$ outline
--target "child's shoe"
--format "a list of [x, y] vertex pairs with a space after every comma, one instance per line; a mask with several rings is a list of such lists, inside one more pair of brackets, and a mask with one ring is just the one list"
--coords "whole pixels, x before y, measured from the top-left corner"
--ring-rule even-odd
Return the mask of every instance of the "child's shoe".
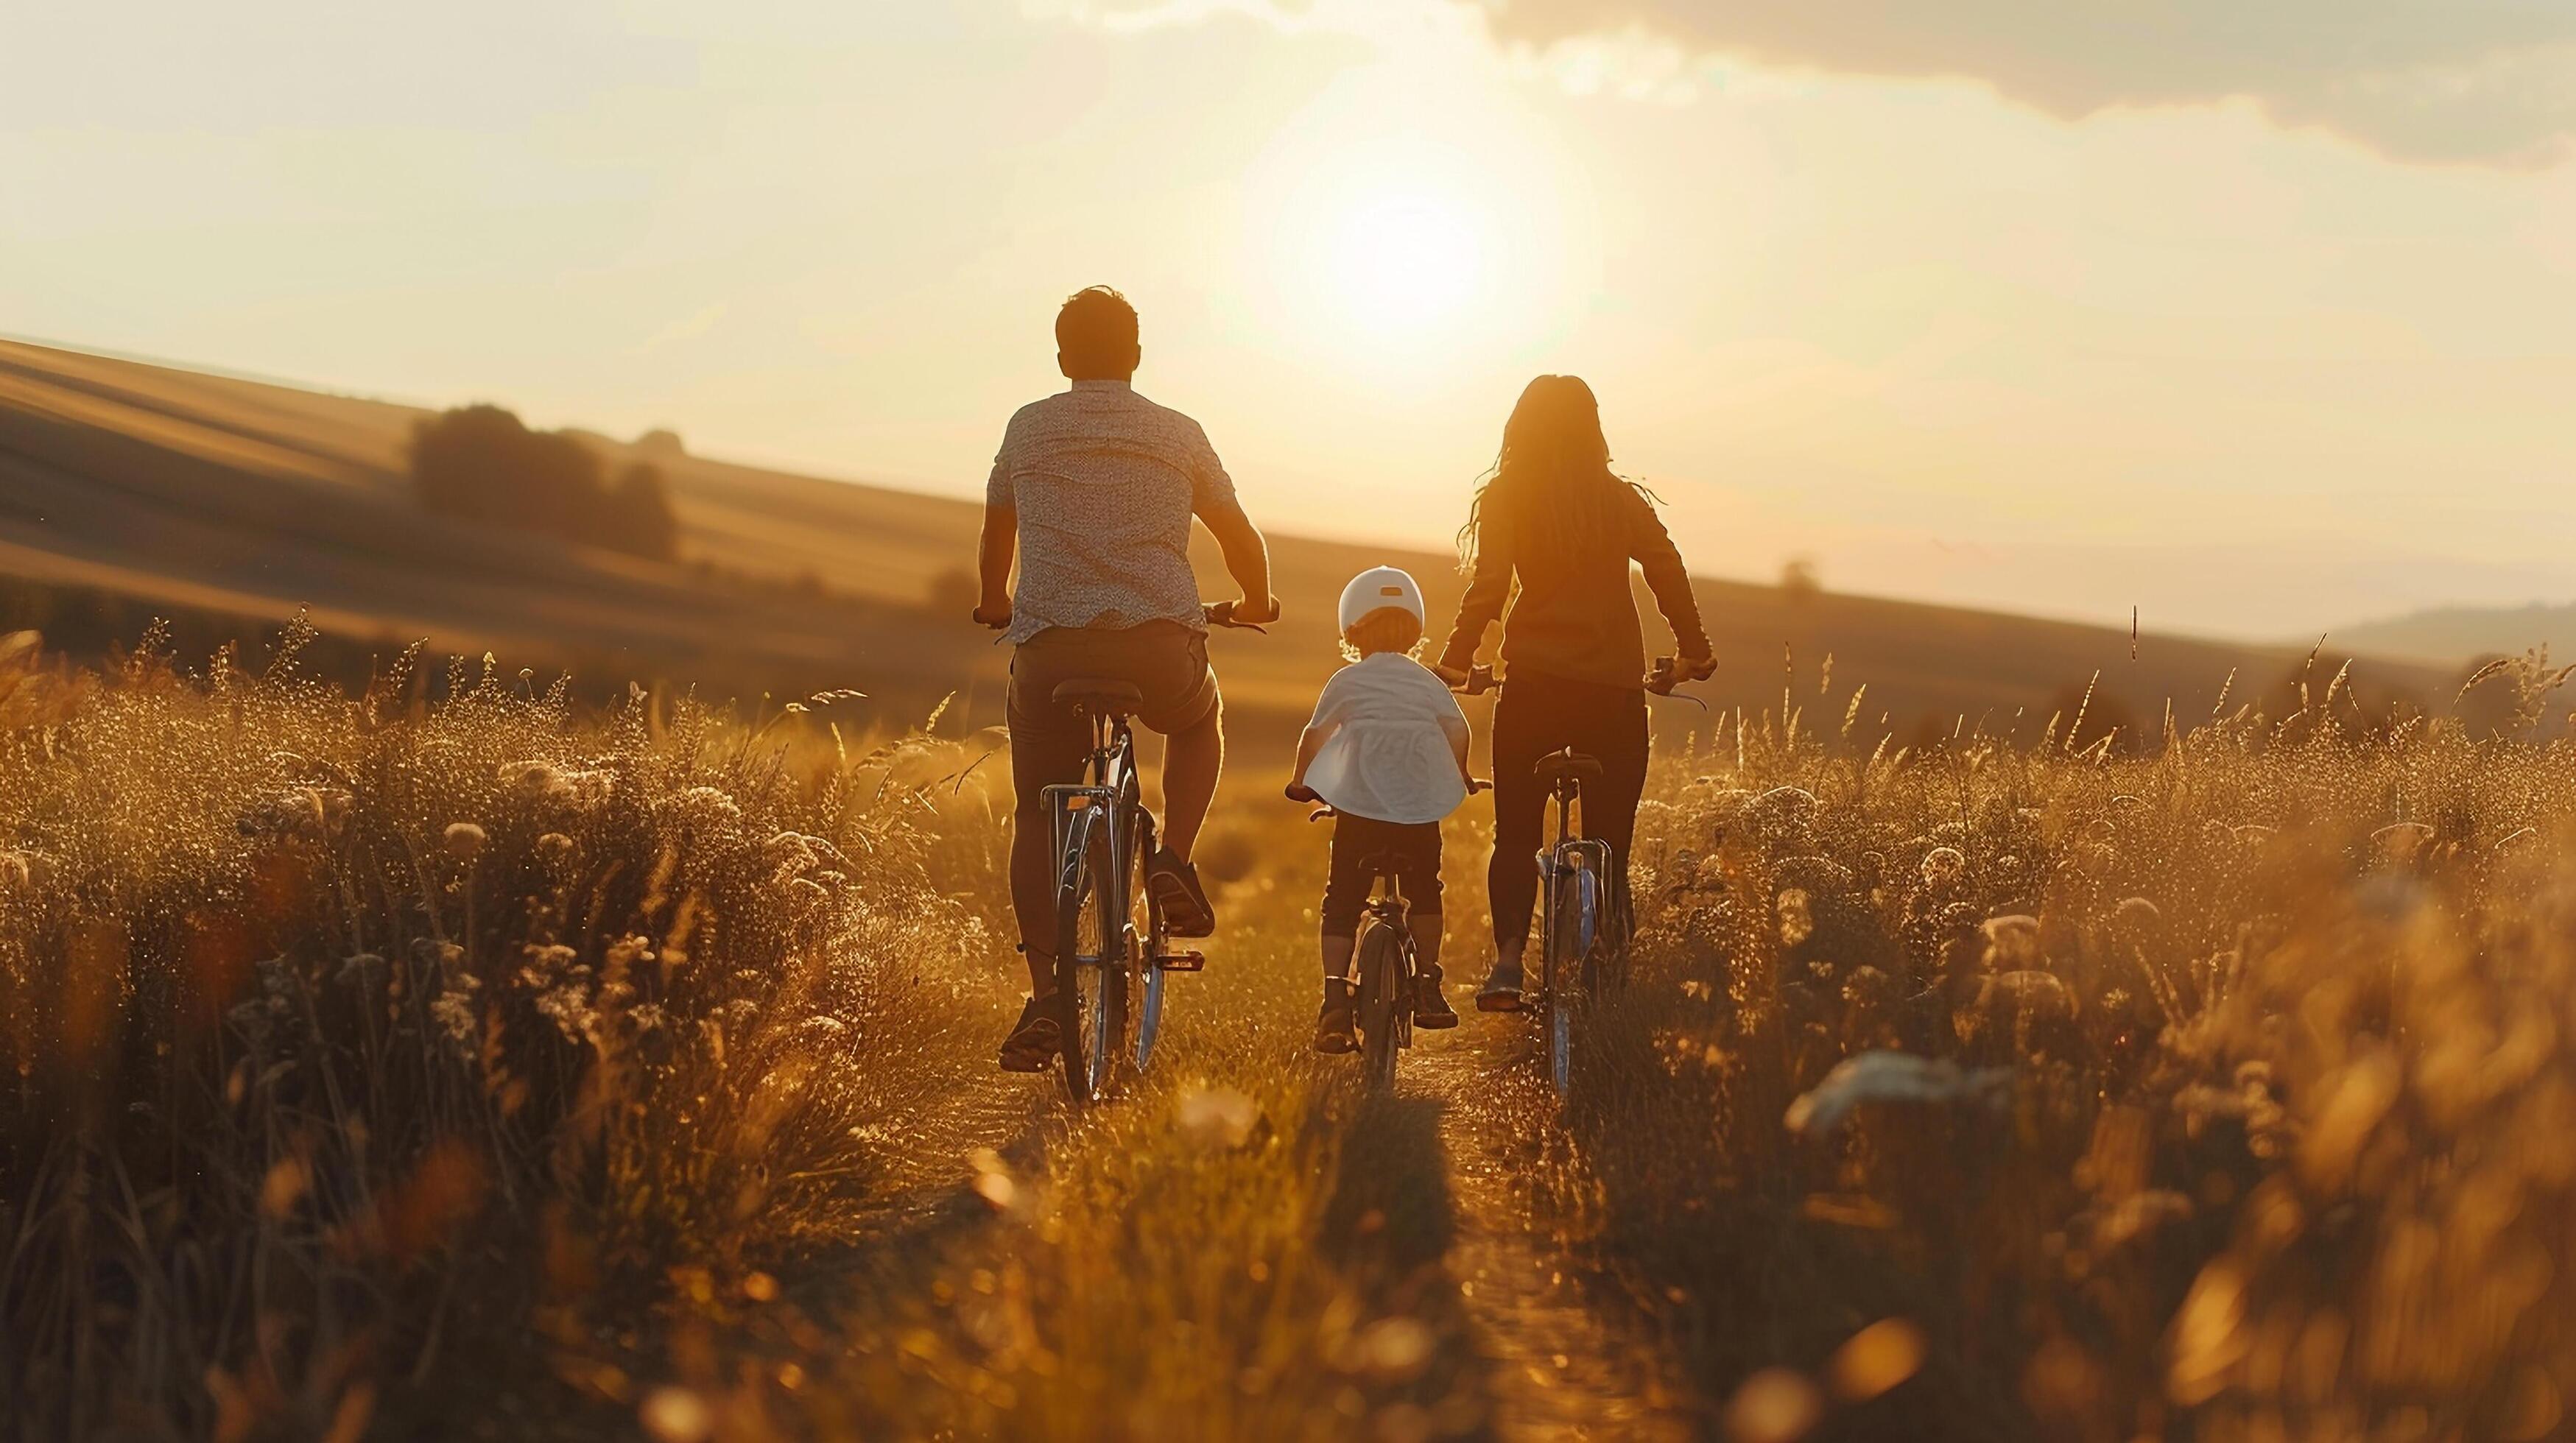
[[1446, 1000], [1442, 990], [1443, 976], [1437, 965], [1425, 967], [1417, 976], [1414, 1002], [1413, 1023], [1417, 1028], [1432, 1029], [1453, 1028], [1458, 1025], [1458, 1016]]
[[1316, 1052], [1331, 1055], [1349, 1054], [1357, 1049], [1350, 982], [1343, 978], [1328, 978], [1325, 982], [1324, 998], [1317, 1021], [1313, 1047]]

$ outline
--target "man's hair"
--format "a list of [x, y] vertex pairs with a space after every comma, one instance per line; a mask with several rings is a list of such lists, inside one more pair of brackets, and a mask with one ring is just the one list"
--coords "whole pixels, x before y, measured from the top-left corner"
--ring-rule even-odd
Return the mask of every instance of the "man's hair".
[[1136, 312], [1123, 295], [1108, 286], [1093, 286], [1075, 293], [1064, 302], [1054, 326], [1061, 359], [1068, 374], [1077, 379], [1125, 377], [1132, 374], [1137, 356], [1139, 331]]
[[1357, 660], [1367, 655], [1390, 651], [1412, 656], [1424, 640], [1422, 624], [1407, 608], [1390, 606], [1377, 608], [1359, 617], [1343, 635], [1342, 649], [1347, 659]]

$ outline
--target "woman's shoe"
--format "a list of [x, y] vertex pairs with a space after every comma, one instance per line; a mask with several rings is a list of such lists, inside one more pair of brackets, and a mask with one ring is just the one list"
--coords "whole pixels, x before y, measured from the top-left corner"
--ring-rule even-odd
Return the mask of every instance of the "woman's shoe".
[[1477, 1010], [1488, 1012], [1513, 1012], [1521, 1009], [1524, 984], [1523, 966], [1517, 961], [1503, 960], [1498, 962], [1487, 980], [1479, 989], [1476, 999]]
[[1327, 978], [1324, 999], [1318, 1017], [1313, 1043], [1315, 1052], [1330, 1055], [1348, 1054], [1358, 1049], [1349, 980], [1341, 978]]

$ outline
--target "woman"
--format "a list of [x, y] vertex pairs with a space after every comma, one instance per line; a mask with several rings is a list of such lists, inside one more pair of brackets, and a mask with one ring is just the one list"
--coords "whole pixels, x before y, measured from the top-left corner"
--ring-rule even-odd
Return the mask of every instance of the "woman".
[[1614, 474], [1594, 394], [1580, 378], [1548, 375], [1529, 383], [1508, 419], [1498, 460], [1476, 493], [1459, 545], [1470, 583], [1435, 672], [1454, 685], [1463, 684], [1488, 627], [1502, 617], [1504, 681], [1495, 711], [1492, 742], [1497, 835], [1488, 875], [1497, 960], [1476, 1001], [1482, 1011], [1512, 1011], [1521, 1006], [1524, 950], [1538, 888], [1533, 858], [1541, 845], [1546, 793], [1533, 772], [1542, 756], [1567, 746], [1601, 761], [1604, 776], [1584, 789], [1584, 830], [1610, 845], [1618, 862], [1611, 882], [1614, 914], [1625, 915], [1628, 853], [1647, 764], [1646, 660], [1628, 564], [1637, 561], [1676, 640], [1679, 681], [1706, 678], [1714, 667], [1682, 560], [1656, 513], [1651, 492]]

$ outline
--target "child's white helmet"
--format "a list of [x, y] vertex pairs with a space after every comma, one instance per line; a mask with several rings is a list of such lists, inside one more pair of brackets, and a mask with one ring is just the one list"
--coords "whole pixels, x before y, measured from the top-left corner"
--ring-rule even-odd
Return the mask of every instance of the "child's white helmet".
[[1362, 618], [1377, 610], [1393, 607], [1408, 611], [1418, 624], [1427, 624], [1423, 599], [1416, 580], [1401, 568], [1382, 566], [1362, 572], [1348, 583], [1341, 595], [1339, 606], [1339, 629], [1346, 634]]

